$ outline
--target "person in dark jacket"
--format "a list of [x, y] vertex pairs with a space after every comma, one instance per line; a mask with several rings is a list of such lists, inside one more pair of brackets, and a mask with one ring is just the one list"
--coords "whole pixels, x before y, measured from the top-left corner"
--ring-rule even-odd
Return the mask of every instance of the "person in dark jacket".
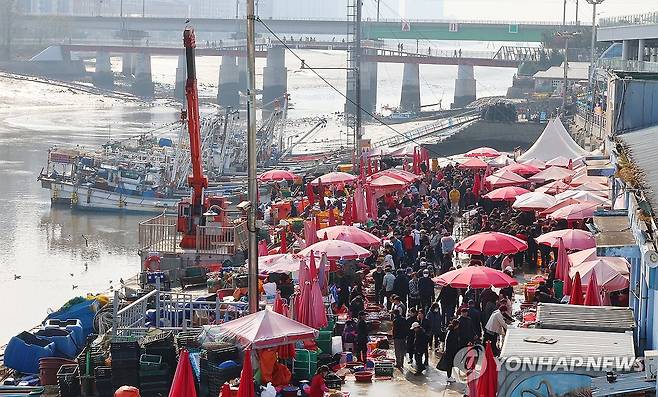
[[463, 307], [460, 311], [460, 316], [458, 317], [459, 325], [459, 344], [460, 348], [466, 347], [470, 343], [472, 343], [475, 339], [475, 333], [472, 321], [468, 316], [469, 309], [467, 307]]
[[454, 359], [457, 353], [460, 349], [459, 334], [459, 320], [453, 319], [449, 324], [444, 344], [444, 353], [437, 365], [437, 369], [447, 372], [447, 383], [454, 383], [455, 380], [452, 376]]
[[403, 270], [399, 269], [396, 276], [395, 280], [393, 284], [393, 293], [399, 297], [402, 302], [406, 302], [409, 291], [409, 279]]
[[363, 311], [361, 311], [358, 316], [357, 331], [357, 335], [355, 347], [355, 355], [360, 362], [366, 363], [367, 359], [368, 328], [365, 318], [366, 318], [366, 313]]
[[364, 310], [365, 306], [363, 299], [360, 295], [358, 295], [354, 297], [354, 298], [350, 303], [350, 314], [353, 318], [357, 318], [362, 311]]
[[[429, 344], [430, 340], [430, 323], [425, 314], [423, 310], [418, 310], [417, 321], [421, 326], [425, 335], [427, 340], [426, 345], [430, 345]], [[415, 358], [420, 356], [423, 360], [423, 365], [426, 366], [428, 365], [429, 356], [428, 351], [428, 347], [426, 346], [424, 350], [418, 351], [416, 348], [416, 353]]]
[[394, 342], [394, 348], [396, 363], [396, 368], [402, 370], [404, 363], [404, 358], [407, 350], [406, 341], [409, 331], [408, 323], [398, 310], [393, 310], [393, 327], [392, 334]]
[[428, 338], [422, 326], [417, 322], [412, 324], [411, 330], [412, 330], [414, 334], [414, 344], [416, 367], [416, 371], [413, 375], [421, 375], [426, 368], [427, 364], [423, 360], [423, 353], [427, 357], [428, 342]]
[[423, 272], [422, 277], [419, 279], [418, 286], [420, 298], [420, 307], [427, 312], [435, 299], [435, 294], [434, 283], [430, 277], [429, 270], [425, 269]]
[[[414, 350], [414, 336], [415, 336], [413, 332], [409, 332], [407, 336], [406, 342], [407, 348], [407, 352], [409, 359], [409, 364], [413, 364]], [[406, 321], [407, 321], [407, 328], [411, 330], [411, 326], [417, 321], [417, 311], [414, 309], [409, 309]]]
[[383, 286], [383, 282], [385, 273], [382, 267], [379, 263], [372, 275], [374, 282], [375, 297], [375, 301], [380, 304], [383, 304], [384, 300]]
[[439, 304], [435, 302], [430, 308], [430, 310], [427, 315], [427, 318], [429, 322], [429, 328], [428, 332], [430, 340], [430, 346], [434, 345], [433, 346], [435, 350], [438, 350], [442, 339], [442, 316], [441, 316]]
[[481, 312], [477, 306], [476, 302], [473, 299], [468, 302], [469, 307], [468, 308], [468, 316], [471, 320], [476, 339], [481, 339], [483, 326], [482, 321], [482, 316]]
[[456, 289], [448, 285], [442, 287], [438, 298], [441, 305], [441, 309], [443, 322], [443, 326], [447, 326], [452, 318], [454, 318], [455, 312], [459, 297], [459, 291]]

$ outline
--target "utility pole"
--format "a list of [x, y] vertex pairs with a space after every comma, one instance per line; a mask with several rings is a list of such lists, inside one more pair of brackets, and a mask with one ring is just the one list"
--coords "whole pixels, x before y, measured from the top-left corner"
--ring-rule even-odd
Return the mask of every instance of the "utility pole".
[[563, 31], [566, 26], [566, 16], [567, 0], [564, 0], [563, 5], [563, 17], [562, 21]]
[[377, 8], [376, 21], [379, 22], [380, 20], [380, 1], [382, 0], [377, 0]]
[[247, 0], [246, 14], [247, 42], [248, 95], [247, 112], [247, 137], [248, 195], [249, 205], [247, 222], [248, 232], [248, 293], [250, 313], [255, 313], [259, 308], [258, 279], [258, 259], [257, 255], [258, 249], [257, 245], [258, 231], [256, 227], [256, 216], [258, 204], [257, 170], [256, 152], [257, 148], [256, 131], [256, 93], [255, 70], [255, 13], [254, 0]]
[[565, 42], [564, 47], [564, 59], [563, 63], [564, 69], [563, 90], [562, 97], [562, 102], [560, 114], [563, 119], [566, 115], [567, 98], [568, 86], [568, 41], [572, 38], [579, 34], [579, 32], [570, 32], [564, 31], [562, 32], [558, 32], [558, 36], [564, 38]]
[[596, 38], [597, 32], [596, 17], [596, 13], [597, 5], [603, 3], [604, 0], [587, 0], [587, 2], [593, 6], [592, 18], [591, 39], [591, 60], [589, 82], [589, 90], [592, 98], [592, 102], [591, 106], [593, 111], [596, 104], [596, 82], [595, 78], [596, 62]]
[[578, 20], [579, 12], [579, 0], [576, 0], [575, 3], [576, 4], [575, 9], [575, 23], [577, 27], [579, 24], [579, 18]]
[[354, 48], [355, 48], [354, 64], [355, 72], [355, 100], [356, 104], [355, 137], [355, 156], [359, 156], [360, 143], [362, 136], [361, 85], [361, 63], [362, 47], [361, 43], [362, 23], [362, 0], [356, 0], [356, 27]]

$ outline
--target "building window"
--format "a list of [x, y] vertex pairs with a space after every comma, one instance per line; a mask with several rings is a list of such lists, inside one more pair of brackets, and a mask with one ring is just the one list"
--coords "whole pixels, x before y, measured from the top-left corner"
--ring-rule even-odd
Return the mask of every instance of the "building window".
[[517, 34], [518, 32], [518, 24], [509, 24], [509, 27], [508, 32], [511, 34]]
[[450, 23], [449, 26], [449, 32], [458, 32], [459, 30], [459, 24], [457, 23]]

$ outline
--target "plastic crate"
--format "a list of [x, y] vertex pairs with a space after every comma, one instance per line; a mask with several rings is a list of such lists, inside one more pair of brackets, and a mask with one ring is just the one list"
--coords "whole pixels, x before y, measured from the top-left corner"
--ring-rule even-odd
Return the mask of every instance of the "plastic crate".
[[57, 373], [57, 382], [60, 392], [59, 397], [79, 397], [81, 394], [81, 390], [78, 364], [68, 364], [61, 366]]
[[114, 391], [111, 379], [107, 378], [96, 378], [95, 384], [96, 386], [96, 390], [98, 397], [114, 397]]
[[394, 370], [394, 366], [392, 362], [386, 361], [377, 361], [374, 363], [374, 367], [375, 375], [378, 376], [393, 376]]
[[139, 361], [140, 366], [140, 370], [159, 370], [162, 365], [162, 356], [157, 355], [145, 354], [141, 354]]
[[96, 379], [110, 379], [112, 375], [112, 371], [111, 367], [107, 367], [99, 366], [94, 369], [94, 374]]
[[140, 342], [141, 346], [145, 347], [149, 347], [151, 345], [165, 345], [174, 346], [174, 336], [172, 331], [168, 331], [166, 332], [162, 332], [144, 337]]
[[325, 340], [331, 341], [331, 339], [333, 335], [333, 331], [328, 331], [330, 330], [322, 331], [323, 330], [319, 331], [319, 335], [316, 341], [327, 341]]

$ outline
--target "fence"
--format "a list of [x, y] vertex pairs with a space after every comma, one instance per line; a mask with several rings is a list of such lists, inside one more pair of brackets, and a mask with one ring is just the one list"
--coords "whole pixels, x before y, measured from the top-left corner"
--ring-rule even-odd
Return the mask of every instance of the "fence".
[[395, 147], [414, 140], [422, 138], [433, 133], [479, 119], [479, 111], [471, 111], [456, 117], [451, 117], [446, 119], [442, 119], [437, 121], [392, 137], [373, 143], [372, 147]]
[[633, 60], [611, 59], [601, 59], [598, 64], [600, 68], [611, 70], [619, 71], [636, 72], [645, 72], [658, 73], [658, 62], [653, 62]]
[[601, 27], [614, 26], [637, 25], [654, 24], [658, 24], [658, 12], [648, 12], [650, 13], [628, 15], [613, 17], [603, 18], [599, 20], [600, 25]]
[[[176, 333], [193, 328], [199, 328], [203, 325], [213, 325], [242, 316], [248, 312], [247, 304], [239, 302], [220, 302], [218, 297], [213, 301], [197, 301], [192, 294], [177, 293], [161, 291], [158, 284], [155, 289], [121, 310], [115, 304], [115, 310], [113, 314], [112, 327], [110, 332], [112, 336], [143, 336], [149, 328], [147, 325], [153, 326]], [[114, 302], [120, 302], [120, 297], [117, 290], [114, 297]], [[150, 308], [154, 310], [150, 318], [147, 314]]]

